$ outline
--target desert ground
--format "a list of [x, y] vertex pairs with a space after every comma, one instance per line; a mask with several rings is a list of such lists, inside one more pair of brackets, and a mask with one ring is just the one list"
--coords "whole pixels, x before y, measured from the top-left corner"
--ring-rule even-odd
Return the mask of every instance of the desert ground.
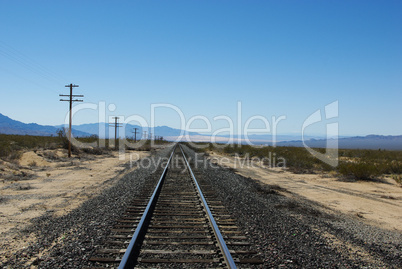
[[295, 174], [281, 168], [272, 168], [264, 166], [260, 162], [246, 161], [235, 156], [218, 154], [214, 152], [209, 152], [209, 159], [216, 164], [233, 169], [240, 175], [254, 179], [266, 184], [274, 185], [278, 186], [277, 191], [286, 196], [290, 196], [296, 198], [299, 196], [317, 203], [320, 205], [322, 210], [336, 211], [340, 213], [355, 217], [371, 225], [375, 225], [385, 229], [402, 232], [402, 186], [390, 178], [384, 178], [380, 180], [370, 181], [359, 181], [343, 180], [332, 174]]
[[[28, 151], [24, 153], [18, 162], [10, 162], [0, 161], [0, 255], [2, 259], [6, 259], [15, 252], [24, 248], [35, 241], [35, 237], [30, 235], [19, 238], [20, 233], [32, 220], [50, 212], [56, 216], [67, 214], [117, 181], [124, 175], [137, 168], [129, 166], [132, 162], [150, 155], [147, 151], [126, 151], [123, 158], [119, 158], [118, 153], [112, 152], [102, 155], [89, 155], [67, 159], [65, 150], [46, 150]], [[232, 156], [210, 152], [208, 157], [212, 162], [232, 169], [240, 175], [257, 180], [264, 184], [277, 185], [276, 191], [296, 199], [302, 197], [319, 204], [322, 210], [327, 210], [337, 214], [346, 214], [372, 225], [398, 232], [402, 232], [402, 187], [392, 180], [386, 178], [376, 181], [343, 181], [331, 174], [295, 174], [281, 168], [268, 168], [256, 163], [249, 165], [240, 165], [245, 161]]]
[[121, 156], [115, 152], [110, 152], [105, 155], [89, 155], [81, 157], [74, 156], [70, 159], [64, 157], [68, 155], [65, 150], [58, 149], [56, 150], [42, 150], [25, 152], [19, 161], [14, 163], [0, 161], [0, 232], [1, 236], [0, 245], [0, 256], [3, 260], [16, 251], [27, 246], [36, 239], [31, 236], [20, 238], [18, 233], [25, 227], [30, 224], [33, 219], [50, 212], [57, 216], [64, 215], [78, 207], [85, 201], [98, 194], [104, 189], [111, 185], [125, 174], [130, 172], [136, 168], [129, 165], [140, 158], [148, 156], [150, 152], [142, 151], [127, 151]]

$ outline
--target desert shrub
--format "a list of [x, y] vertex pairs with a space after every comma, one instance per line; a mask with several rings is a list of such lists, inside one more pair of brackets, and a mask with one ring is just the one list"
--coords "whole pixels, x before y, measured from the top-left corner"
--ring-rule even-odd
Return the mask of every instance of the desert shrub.
[[388, 174], [402, 174], [402, 165], [401, 163], [394, 160], [394, 161], [389, 162], [387, 163], [383, 163], [382, 165], [383, 169], [383, 173]]
[[398, 183], [402, 185], [402, 176], [400, 175], [393, 175], [391, 176], [392, 178], [393, 179]]
[[[207, 149], [232, 155], [237, 154], [244, 157], [270, 158], [273, 162], [274, 159], [283, 158], [286, 162], [286, 166], [290, 171], [298, 173], [309, 173], [317, 171], [332, 172], [357, 179], [365, 179], [374, 178], [384, 174], [402, 174], [402, 151], [378, 150], [344, 149], [339, 149], [338, 153], [339, 157], [343, 157], [349, 161], [340, 161], [338, 167], [333, 167], [321, 161], [310, 154], [305, 148], [299, 147], [275, 147], [269, 146], [259, 147], [247, 145], [239, 145], [235, 144], [229, 145], [223, 148], [218, 148], [210, 144]], [[321, 153], [325, 153], [326, 149], [320, 148], [315, 148], [315, 150]], [[191, 148], [197, 150], [197, 148], [187, 144]]]
[[352, 177], [355, 179], [363, 180], [367, 180], [375, 178], [381, 175], [382, 173], [381, 169], [374, 164], [360, 161], [358, 162], [343, 162], [339, 164], [338, 169], [339, 173], [343, 175], [348, 177]]
[[20, 147], [16, 146], [15, 143], [13, 143], [9, 141], [1, 141], [0, 144], [0, 157], [6, 158], [10, 156], [13, 152], [16, 152], [20, 150]]
[[232, 145], [230, 145], [226, 146], [223, 150], [223, 152], [229, 154], [236, 153], [240, 155], [242, 155], [243, 152], [242, 151], [238, 145], [236, 144]]
[[22, 147], [21, 147], [17, 144], [11, 141], [2, 141], [2, 143], [0, 145], [0, 158], [3, 158], [8, 160], [9, 161], [19, 160], [22, 156]]
[[151, 145], [147, 143], [148, 144], [145, 144], [137, 148], [135, 148], [135, 150], [142, 151], [150, 151], [151, 149]]
[[82, 151], [85, 153], [95, 155], [100, 155], [104, 154], [105, 151], [106, 150], [99, 147], [94, 147], [92, 148], [82, 148]]
[[52, 142], [50, 143], [48, 143], [45, 148], [48, 149], [53, 150], [58, 148], [59, 147], [58, 143]]
[[19, 160], [22, 156], [23, 152], [20, 150], [15, 150], [11, 152], [8, 157], [9, 160]]
[[[57, 131], [57, 132], [59, 140], [62, 146], [62, 148], [67, 149], [69, 148], [69, 140], [67, 136], [66, 132], [64, 128], [62, 128]], [[71, 152], [76, 153], [74, 154], [78, 154], [80, 153], [80, 149], [72, 143], [71, 144]]]
[[260, 159], [270, 159], [273, 166], [275, 165], [280, 158], [286, 160], [286, 165], [291, 171], [299, 173], [311, 172], [315, 169], [324, 170], [329, 170], [328, 165], [324, 166], [321, 166], [322, 162], [312, 156], [307, 150], [303, 148], [289, 147], [275, 147], [269, 146], [261, 147], [257, 147], [249, 145], [229, 145], [223, 148], [222, 152], [229, 154], [238, 154], [239, 156], [252, 158], [256, 157]]
[[21, 158], [22, 151], [28, 149], [47, 148], [48, 146], [55, 147], [55, 145], [59, 145], [58, 137], [44, 136], [39, 136], [17, 135], [12, 135], [0, 134], [0, 158], [7, 158], [13, 160]]
[[57, 154], [55, 153], [57, 152], [51, 151], [44, 151], [43, 153], [44, 157], [50, 160], [57, 160], [58, 158]]
[[57, 134], [61, 144], [64, 149], [68, 149], [69, 145], [69, 142], [65, 129], [63, 128], [57, 130]]
[[[41, 136], [19, 135], [12, 135], [0, 134], [0, 158], [11, 160], [8, 158], [14, 159], [18, 159], [24, 150], [50, 149], [63, 148], [68, 149], [68, 139], [64, 128], [57, 130], [57, 136]], [[103, 151], [109, 147], [109, 139], [100, 139], [96, 136], [93, 135], [88, 137], [81, 137], [76, 139], [80, 142], [87, 143], [97, 142], [98, 146], [101, 145], [105, 145], [105, 147], [99, 147], [102, 149], [95, 149], [89, 154], [101, 154], [101, 150]], [[79, 147], [72, 145], [72, 151], [77, 154], [80, 152]], [[47, 158], [52, 159], [57, 158], [57, 156], [52, 156], [51, 153], [48, 153]], [[155, 143], [166, 143], [166, 141], [158, 141]]]
[[76, 139], [81, 142], [88, 143], [99, 142], [99, 137], [96, 135], [91, 135], [87, 137], [82, 137]]

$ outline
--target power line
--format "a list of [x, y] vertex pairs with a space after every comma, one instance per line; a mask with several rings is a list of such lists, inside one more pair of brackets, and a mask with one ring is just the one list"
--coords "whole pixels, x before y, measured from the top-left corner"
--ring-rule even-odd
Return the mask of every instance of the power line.
[[133, 133], [135, 134], [134, 141], [135, 143], [137, 139], [137, 132], [138, 128], [134, 128], [135, 131]]
[[[46, 80], [53, 83], [62, 85], [66, 79], [61, 75], [55, 72], [49, 68], [41, 64], [37, 61], [30, 57], [13, 47], [0, 40], [0, 55], [19, 65], [20, 66]], [[3, 70], [13, 75], [30, 83], [35, 85], [40, 88], [45, 88], [50, 91], [55, 91], [53, 87], [47, 86], [45, 82], [41, 82], [32, 80], [27, 77], [23, 76], [4, 67], [0, 67]], [[94, 100], [86, 98], [87, 102], [97, 103], [98, 101], [95, 102]]]
[[54, 82], [62, 83], [66, 79], [61, 76], [50, 70], [37, 62], [9, 45], [6, 44], [2, 41], [0, 41], [0, 54], [12, 61], [27, 69], [32, 72], [37, 74], [50, 81], [51, 80]]
[[69, 97], [69, 99], [68, 100], [62, 99], [59, 100], [62, 101], [68, 101], [69, 103], [69, 126], [68, 139], [69, 143], [68, 148], [68, 157], [71, 158], [71, 140], [72, 122], [72, 112], [71, 114], [72, 107], [72, 103], [75, 102], [83, 102], [83, 100], [77, 99], [73, 99], [73, 97], [84, 97], [84, 95], [74, 95], [72, 94], [74, 86], [75, 87], [79, 87], [79, 85], [76, 85], [70, 84], [65, 86], [70, 88], [70, 93], [69, 95], [65, 95], [59, 94], [59, 96], [65, 97]]
[[113, 117], [114, 120], [115, 118], [115, 122], [113, 123], [109, 123], [109, 126], [114, 126], [115, 128], [115, 147], [116, 151], [118, 149], [117, 140], [117, 129], [118, 127], [122, 127], [118, 122], [119, 117]]

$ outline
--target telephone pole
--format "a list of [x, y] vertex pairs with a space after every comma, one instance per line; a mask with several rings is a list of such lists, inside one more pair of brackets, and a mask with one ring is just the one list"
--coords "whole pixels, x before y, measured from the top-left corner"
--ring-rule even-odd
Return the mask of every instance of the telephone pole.
[[115, 118], [115, 122], [113, 123], [109, 123], [109, 126], [114, 126], [115, 128], [115, 147], [116, 151], [118, 149], [117, 140], [117, 128], [122, 126], [118, 123], [118, 121], [119, 117], [113, 117], [114, 120]]
[[62, 99], [59, 100], [62, 101], [68, 101], [69, 103], [69, 124], [68, 139], [69, 143], [68, 148], [68, 157], [71, 158], [71, 139], [72, 121], [72, 116], [71, 112], [72, 108], [72, 103], [75, 102], [83, 102], [83, 100], [78, 99], [74, 99], [72, 98], [80, 97], [84, 97], [84, 95], [74, 95], [72, 94], [74, 86], [75, 87], [79, 87], [79, 85], [70, 84], [65, 86], [70, 88], [70, 93], [69, 95], [65, 95], [59, 94], [59, 96], [65, 97], [69, 97], [69, 99], [68, 100]]
[[133, 132], [135, 135], [134, 142], [136, 142], [136, 140], [137, 132], [138, 128], [134, 128], [135, 131]]

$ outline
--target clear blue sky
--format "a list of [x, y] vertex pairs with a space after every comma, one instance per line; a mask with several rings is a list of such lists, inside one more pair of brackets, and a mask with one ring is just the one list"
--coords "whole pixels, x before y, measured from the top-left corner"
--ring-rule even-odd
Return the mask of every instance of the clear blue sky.
[[[21, 121], [53, 125], [62, 124], [68, 107], [66, 102], [59, 102], [59, 94], [68, 92], [64, 85], [70, 83], [79, 84], [74, 93], [85, 95], [85, 102], [115, 104], [117, 109], [106, 114], [123, 116], [140, 115], [149, 121], [150, 105], [154, 103], [169, 103], [181, 109], [187, 120], [196, 115], [202, 115], [211, 120], [213, 129], [228, 126], [224, 121], [212, 121], [215, 116], [226, 115], [236, 120], [237, 101], [241, 101], [243, 122], [253, 115], [261, 115], [271, 121], [271, 117], [285, 115], [286, 119], [278, 124], [278, 133], [299, 133], [305, 119], [314, 112], [335, 101], [339, 101], [339, 117], [330, 122], [338, 121], [340, 135], [365, 135], [369, 134], [402, 135], [402, 1], [279, 1], [31, 1], [0, 0], [0, 113]], [[180, 128], [178, 115], [167, 108], [157, 110], [156, 124]], [[97, 122], [97, 112], [88, 110], [76, 115], [75, 124]], [[325, 132], [325, 122], [308, 129], [313, 134]], [[203, 122], [195, 121], [191, 127], [204, 127]], [[258, 121], [251, 126], [259, 127]]]

